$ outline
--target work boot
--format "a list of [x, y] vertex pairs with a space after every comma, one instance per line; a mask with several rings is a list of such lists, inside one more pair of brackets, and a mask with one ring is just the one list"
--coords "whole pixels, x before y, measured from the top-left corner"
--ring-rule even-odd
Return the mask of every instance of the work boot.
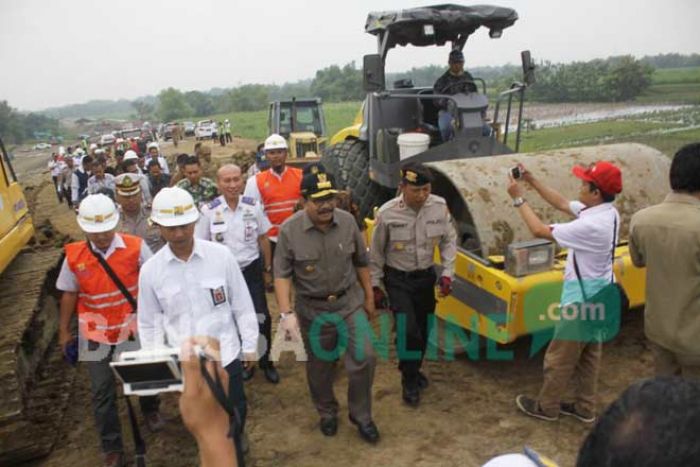
[[380, 435], [377, 427], [374, 422], [370, 420], [370, 421], [364, 424], [360, 424], [352, 415], [349, 415], [349, 419], [352, 423], [356, 425], [359, 433], [362, 438], [369, 443], [374, 444], [378, 442]]
[[335, 436], [337, 432], [338, 426], [338, 421], [337, 417], [328, 417], [326, 418], [321, 418], [320, 423], [320, 429], [322, 433], [326, 436]]
[[252, 366], [248, 369], [243, 369], [241, 374], [243, 381], [248, 381], [252, 379], [254, 375], [255, 371], [255, 366]]
[[271, 361], [263, 366], [261, 365], [265, 377], [270, 383], [274, 384], [278, 384], [280, 380], [280, 377], [278, 372], [275, 368]]
[[151, 433], [156, 433], [160, 431], [164, 428], [165, 424], [165, 420], [164, 419], [159, 412], [153, 412], [145, 414], [144, 415], [145, 424]]
[[518, 409], [527, 415], [536, 418], [547, 421], [558, 421], [558, 414], [554, 416], [549, 415], [544, 412], [541, 408], [538, 401], [530, 398], [524, 395], [518, 395], [515, 402]]
[[104, 459], [104, 464], [103, 462], [104, 467], [122, 467], [125, 465], [124, 461], [123, 452], [110, 452], [105, 454]]
[[420, 402], [420, 392], [417, 386], [415, 388], [404, 385], [402, 388], [402, 397], [404, 402], [408, 405], [412, 407], [417, 407]]
[[562, 402], [560, 405], [560, 413], [564, 415], [571, 416], [577, 419], [582, 422], [590, 424], [594, 422], [596, 419], [595, 415], [589, 414], [584, 413], [578, 410], [575, 403], [568, 403]]

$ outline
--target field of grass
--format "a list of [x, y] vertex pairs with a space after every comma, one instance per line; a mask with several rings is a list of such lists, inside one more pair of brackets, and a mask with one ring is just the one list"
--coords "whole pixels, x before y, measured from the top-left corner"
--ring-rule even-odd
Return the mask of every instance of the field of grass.
[[644, 104], [663, 103], [691, 104], [696, 105], [700, 105], [700, 67], [688, 67], [682, 68], [656, 69], [652, 77], [652, 84], [648, 90], [636, 99], [636, 102]]
[[[227, 118], [232, 122], [232, 127], [234, 135], [249, 139], [263, 141], [268, 134], [267, 125], [268, 111], [263, 111], [237, 112], [226, 114], [221, 114], [213, 115], [206, 118], [218, 121], [222, 121]], [[360, 108], [362, 102], [343, 102], [339, 103], [323, 103], [328, 136], [331, 136], [341, 129], [351, 124], [354, 119], [357, 112]]]

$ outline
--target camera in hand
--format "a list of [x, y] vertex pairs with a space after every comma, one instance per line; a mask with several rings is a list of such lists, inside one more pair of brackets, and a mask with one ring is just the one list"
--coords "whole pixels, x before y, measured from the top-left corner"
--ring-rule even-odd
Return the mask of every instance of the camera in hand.
[[519, 166], [516, 166], [512, 168], [511, 167], [510, 171], [512, 178], [516, 180], [521, 178], [522, 174], [521, 170]]
[[122, 352], [118, 360], [109, 363], [118, 379], [124, 384], [124, 395], [150, 396], [164, 392], [183, 392], [183, 378], [179, 360], [179, 354], [178, 349], [170, 348], [159, 348], [159, 349]]

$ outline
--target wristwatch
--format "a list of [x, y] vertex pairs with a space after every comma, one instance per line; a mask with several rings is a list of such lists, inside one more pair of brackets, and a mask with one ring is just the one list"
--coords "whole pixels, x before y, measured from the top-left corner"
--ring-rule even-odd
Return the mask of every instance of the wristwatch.
[[517, 208], [523, 205], [526, 201], [523, 197], [518, 197], [513, 199], [513, 206]]

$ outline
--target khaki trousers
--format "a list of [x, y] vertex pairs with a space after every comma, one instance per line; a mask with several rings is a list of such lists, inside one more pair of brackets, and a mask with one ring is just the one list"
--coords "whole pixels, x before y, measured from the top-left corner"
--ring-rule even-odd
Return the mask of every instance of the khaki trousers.
[[538, 401], [543, 412], [550, 416], [559, 415], [561, 399], [573, 378], [575, 387], [575, 402], [577, 410], [586, 415], [595, 415], [597, 385], [602, 354], [602, 345], [599, 341], [591, 343], [553, 339], [548, 346], [544, 359], [544, 382], [539, 395]]
[[[361, 308], [340, 319], [339, 313], [325, 313], [333, 316], [338, 324], [313, 325], [314, 319], [298, 314], [299, 323], [308, 358], [306, 365], [307, 381], [313, 402], [321, 418], [337, 417], [338, 404], [333, 391], [334, 376], [337, 359], [329, 355], [340, 344], [347, 345], [344, 356], [344, 364], [348, 379], [348, 406], [349, 414], [360, 423], [364, 424], [372, 420], [371, 411], [372, 388], [376, 359], [369, 338], [356, 328], [356, 316], [365, 311]], [[313, 350], [323, 348], [323, 353]], [[362, 345], [362, 350], [358, 351]]]
[[650, 344], [654, 362], [656, 376], [681, 376], [685, 378], [700, 379], [700, 356], [690, 356], [675, 353], [655, 343], [650, 341]]

